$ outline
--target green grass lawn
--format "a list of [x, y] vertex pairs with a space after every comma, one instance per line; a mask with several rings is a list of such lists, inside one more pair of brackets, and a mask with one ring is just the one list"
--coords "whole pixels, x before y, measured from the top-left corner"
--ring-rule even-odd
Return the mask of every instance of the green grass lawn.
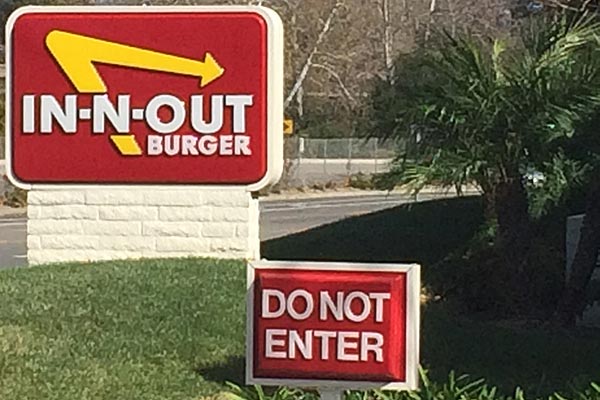
[[241, 261], [174, 260], [65, 265], [0, 271], [0, 399], [54, 399], [58, 400], [79, 399], [194, 399], [220, 390], [224, 379], [239, 380], [243, 367], [240, 363], [226, 375], [219, 372], [218, 368], [231, 362], [231, 357], [242, 357], [244, 349], [244, 266]]
[[[245, 275], [243, 262], [185, 259], [50, 266], [0, 271], [0, 399], [58, 400], [93, 399], [194, 399], [222, 391], [226, 380], [242, 383], [244, 366], [244, 303]], [[503, 327], [493, 323], [472, 321], [449, 313], [435, 304], [425, 309], [422, 330], [422, 362], [434, 379], [443, 380], [450, 370], [485, 378], [509, 394], [517, 384], [534, 394], [543, 394], [558, 390], [567, 391], [572, 383], [583, 388], [600, 373], [600, 335], [579, 333], [570, 335], [513, 327]]]
[[[244, 369], [245, 267], [243, 262], [196, 259], [147, 260], [47, 266], [0, 271], [0, 399], [55, 400], [103, 399], [110, 400], [196, 399], [223, 391], [225, 381], [242, 383]], [[473, 320], [454, 314], [439, 303], [424, 308], [422, 328], [422, 363], [434, 380], [444, 380], [450, 370], [485, 378], [508, 395], [519, 385], [532, 395], [543, 395], [559, 390], [567, 394], [572, 387], [585, 388], [591, 380], [600, 381], [600, 334], [596, 332], [552, 332], [541, 327], [533, 329], [506, 324]], [[348, 220], [290, 237], [267, 242], [263, 248], [264, 254], [272, 258], [289, 259], [346, 259], [369, 260], [369, 254], [378, 254], [378, 261], [424, 260], [432, 264], [463, 244], [481, 221], [479, 199], [471, 198], [428, 203], [394, 209]], [[424, 269], [424, 282], [433, 271]], [[386, 249], [383, 245], [382, 241], [395, 244]]]

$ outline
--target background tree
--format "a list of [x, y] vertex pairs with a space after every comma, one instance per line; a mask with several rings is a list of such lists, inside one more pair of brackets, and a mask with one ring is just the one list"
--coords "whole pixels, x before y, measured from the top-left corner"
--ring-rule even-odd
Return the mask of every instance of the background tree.
[[394, 83], [379, 82], [372, 101], [375, 134], [385, 137], [412, 138], [416, 143], [416, 151], [411, 154], [412, 160], [401, 156], [392, 174], [402, 183], [410, 183], [417, 191], [426, 184], [459, 185], [475, 181], [483, 192], [488, 205], [498, 223], [496, 242], [504, 258], [504, 264], [515, 271], [516, 283], [523, 282], [524, 264], [531, 237], [528, 196], [525, 187], [527, 173], [533, 166], [552, 159], [551, 146], [556, 139], [571, 136], [577, 122], [587, 117], [600, 103], [600, 71], [597, 60], [597, 42], [600, 26], [588, 18], [568, 22], [565, 18], [558, 20], [535, 20], [523, 30], [519, 37], [483, 40], [463, 35], [438, 37], [439, 44], [425, 54], [401, 58], [396, 66], [397, 76]]
[[[584, 211], [584, 215], [580, 233], [580, 239], [576, 249], [570, 273], [567, 277], [565, 287], [556, 311], [554, 322], [562, 326], [574, 326], [577, 315], [581, 315], [587, 304], [587, 289], [596, 266], [600, 248], [600, 133], [598, 129], [600, 122], [600, 109], [596, 109], [592, 118], [577, 127], [574, 137], [561, 144], [564, 149], [565, 161], [579, 165], [577, 179], [565, 179], [561, 196], [571, 203], [576, 202], [578, 196], [586, 199], [585, 206], [580, 208], [575, 205], [568, 208]], [[586, 15], [597, 20], [600, 9], [600, 3], [596, 0], [546, 0], [535, 2], [548, 9], [577, 16]], [[545, 197], [549, 197], [548, 188], [540, 188]], [[560, 170], [566, 177], [569, 167]]]
[[[580, 239], [576, 249], [574, 258], [569, 275], [555, 315], [555, 322], [563, 326], [574, 326], [576, 316], [582, 313], [586, 305], [586, 294], [600, 251], [600, 133], [598, 128], [600, 121], [600, 109], [596, 109], [594, 118], [580, 126], [569, 154], [573, 158], [584, 161], [591, 171], [585, 182], [587, 198], [580, 234]], [[600, 5], [598, 1], [584, 0], [562, 2], [554, 1], [547, 5], [555, 8], [566, 9], [577, 14], [587, 14], [598, 20]]]
[[[358, 117], [366, 113], [372, 78], [392, 76], [393, 60], [398, 54], [410, 52], [426, 42], [428, 33], [435, 29], [446, 28], [450, 31], [459, 32], [469, 29], [474, 32], [491, 33], [511, 24], [513, 11], [519, 0], [275, 0], [149, 0], [151, 5], [203, 5], [226, 4], [263, 5], [275, 9], [284, 20], [286, 59], [286, 114], [295, 118], [298, 131], [302, 136], [325, 137], [346, 137], [360, 134], [357, 127]], [[29, 4], [45, 5], [52, 4], [107, 4], [130, 5], [149, 3], [144, 0], [7, 0], [0, 3], [0, 18], [3, 22], [8, 14], [18, 6]]]

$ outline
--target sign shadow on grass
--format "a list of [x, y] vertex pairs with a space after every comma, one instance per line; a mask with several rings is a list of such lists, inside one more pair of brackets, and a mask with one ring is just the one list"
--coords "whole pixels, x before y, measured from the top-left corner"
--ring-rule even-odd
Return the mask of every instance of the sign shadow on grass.
[[279, 238], [268, 240], [261, 243], [261, 257], [272, 260], [339, 261], [372, 262], [417, 262], [425, 266], [434, 264], [465, 245], [472, 237], [484, 221], [481, 198], [476, 196], [444, 199], [407, 204], [364, 215], [349, 218], [302, 232]]
[[230, 356], [221, 363], [204, 366], [196, 368], [195, 372], [206, 380], [221, 383], [230, 382], [240, 386], [245, 385], [245, 357], [241, 356]]

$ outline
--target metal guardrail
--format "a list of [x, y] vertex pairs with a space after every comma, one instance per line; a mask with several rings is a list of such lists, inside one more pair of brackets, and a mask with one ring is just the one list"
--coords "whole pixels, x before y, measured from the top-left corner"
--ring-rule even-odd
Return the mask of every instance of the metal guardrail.
[[396, 155], [398, 150], [406, 147], [403, 142], [390, 140], [386, 141], [375, 138], [368, 139], [360, 138], [319, 138], [297, 137], [286, 138], [286, 157], [293, 159], [301, 158], [316, 159], [387, 159], [392, 158]]
[[[323, 183], [343, 180], [352, 174], [361, 173], [369, 174], [387, 171], [391, 161], [399, 144], [390, 141], [386, 142], [375, 139], [366, 140], [357, 138], [351, 139], [333, 139], [289, 138], [287, 143], [292, 145], [287, 147], [286, 156], [294, 164], [289, 178], [296, 183], [309, 184], [319, 182]], [[0, 160], [5, 158], [5, 145], [4, 136], [0, 134]]]
[[389, 170], [390, 162], [399, 150], [403, 148], [403, 143], [390, 141], [384, 141], [376, 139], [350, 138], [323, 139], [317, 138], [287, 137], [285, 148], [285, 156], [290, 163], [285, 175], [286, 184], [293, 186], [301, 186], [319, 184], [337, 183], [347, 181], [351, 175], [360, 173], [365, 174], [381, 173]]

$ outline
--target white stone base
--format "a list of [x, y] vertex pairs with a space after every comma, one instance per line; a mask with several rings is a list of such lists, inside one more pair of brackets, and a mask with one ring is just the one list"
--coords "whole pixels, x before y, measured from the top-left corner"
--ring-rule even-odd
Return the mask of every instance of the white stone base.
[[31, 190], [28, 194], [28, 216], [27, 243], [29, 264], [36, 264], [56, 262], [121, 259], [157, 258], [193, 256], [200, 257], [259, 259], [259, 215], [258, 200], [243, 188], [203, 188], [159, 187], [154, 188], [122, 187], [99, 187], [62, 190]]

